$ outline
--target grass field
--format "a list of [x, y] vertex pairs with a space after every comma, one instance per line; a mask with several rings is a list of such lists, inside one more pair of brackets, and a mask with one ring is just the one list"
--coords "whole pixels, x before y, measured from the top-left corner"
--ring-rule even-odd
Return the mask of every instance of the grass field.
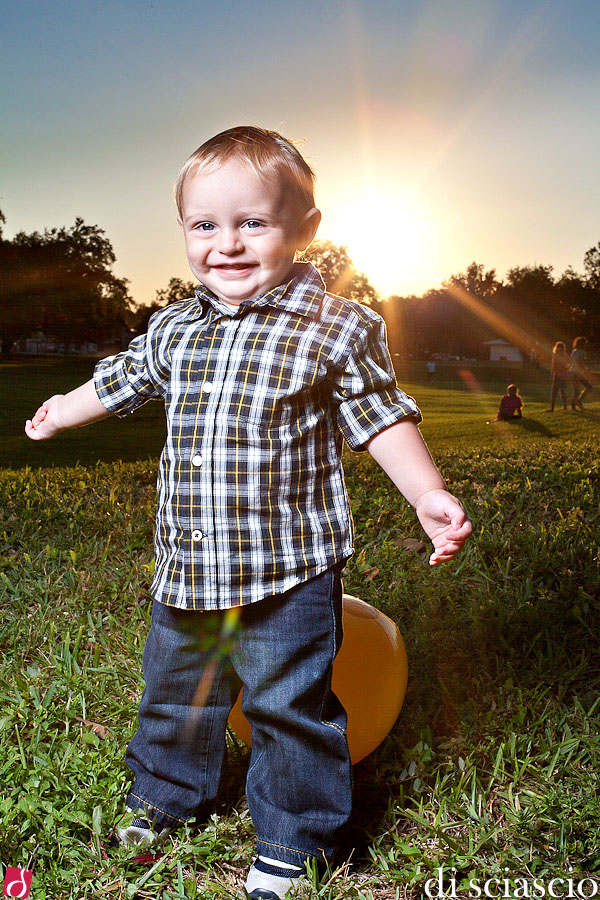
[[[550, 389], [548, 373], [532, 368], [507, 370], [504, 364], [439, 364], [436, 376], [428, 381], [423, 362], [400, 361], [397, 365], [399, 384], [416, 398], [424, 414], [422, 431], [434, 453], [452, 448], [460, 450], [506, 447], [529, 447], [535, 441], [546, 445], [554, 441], [594, 439], [600, 432], [600, 391], [592, 394], [584, 412], [548, 412]], [[65, 433], [50, 443], [32, 443], [24, 438], [24, 424], [44, 399], [55, 393], [64, 392], [91, 378], [94, 360], [49, 358], [24, 362], [0, 363], [0, 383], [2, 387], [2, 403], [0, 407], [0, 466], [15, 468], [72, 465], [77, 462], [87, 466], [102, 461], [132, 461], [158, 457], [165, 437], [163, 405], [152, 400], [130, 417], [107, 420], [94, 426], [93, 432], [84, 429]], [[518, 384], [525, 403], [524, 420], [517, 425], [498, 426], [494, 421], [500, 397], [504, 392], [509, 379]]]
[[[500, 879], [499, 897], [533, 896], [533, 878], [546, 889], [552, 877], [572, 878], [573, 896], [591, 895], [589, 879], [600, 874], [600, 700], [599, 597], [600, 471], [598, 447], [600, 403], [594, 398], [585, 413], [547, 413], [548, 383], [541, 372], [512, 373], [526, 402], [524, 423], [502, 426], [493, 422], [505, 375], [485, 366], [462, 376], [448, 368], [429, 382], [416, 366], [399, 377], [424, 409], [423, 431], [452, 490], [465, 500], [476, 530], [469, 549], [451, 566], [430, 570], [422, 553], [405, 549], [403, 539], [421, 536], [414, 516], [367, 454], [346, 454], [346, 471], [355, 522], [357, 551], [345, 574], [345, 590], [375, 604], [400, 624], [409, 657], [409, 689], [399, 721], [382, 747], [355, 768], [356, 810], [331, 878], [312, 890], [313, 898], [420, 898], [426, 880], [443, 869], [447, 897], [453, 876], [458, 897], [469, 897], [469, 880]], [[44, 397], [89, 377], [89, 363], [0, 366], [3, 387], [0, 490], [0, 598], [2, 605], [0, 679], [0, 857], [6, 865], [24, 865], [34, 853], [33, 899], [235, 897], [252, 856], [253, 834], [243, 795], [247, 750], [232, 739], [228, 775], [215, 817], [171, 838], [165, 856], [150, 870], [136, 868], [125, 853], [104, 860], [101, 847], [118, 816], [128, 776], [123, 760], [141, 691], [141, 653], [147, 628], [156, 455], [162, 442], [160, 406], [152, 403], [126, 422], [107, 421], [40, 446], [21, 437], [22, 423]]]

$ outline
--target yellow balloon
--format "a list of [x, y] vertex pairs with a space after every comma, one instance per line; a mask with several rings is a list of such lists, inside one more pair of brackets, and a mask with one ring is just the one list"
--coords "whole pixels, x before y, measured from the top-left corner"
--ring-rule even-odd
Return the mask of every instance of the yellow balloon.
[[[405, 646], [397, 625], [379, 610], [358, 598], [345, 594], [343, 598], [343, 641], [333, 667], [332, 687], [347, 712], [348, 720], [347, 734], [352, 764], [362, 760], [382, 742], [393, 726], [401, 709], [407, 687], [408, 667]], [[241, 709], [241, 691], [229, 717], [229, 725], [242, 741], [251, 745], [251, 728]]]

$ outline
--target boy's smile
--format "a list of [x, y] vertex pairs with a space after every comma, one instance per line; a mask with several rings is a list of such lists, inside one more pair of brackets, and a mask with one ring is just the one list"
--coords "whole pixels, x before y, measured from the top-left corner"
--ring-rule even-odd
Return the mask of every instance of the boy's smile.
[[304, 249], [313, 238], [320, 219], [320, 212], [314, 208], [305, 213], [292, 200], [281, 179], [275, 176], [267, 180], [259, 175], [247, 164], [231, 159], [213, 170], [198, 172], [187, 179], [183, 191], [183, 229], [188, 261], [193, 274], [220, 299], [232, 304], [238, 304], [247, 299], [252, 299], [285, 282], [293, 263], [296, 250]]

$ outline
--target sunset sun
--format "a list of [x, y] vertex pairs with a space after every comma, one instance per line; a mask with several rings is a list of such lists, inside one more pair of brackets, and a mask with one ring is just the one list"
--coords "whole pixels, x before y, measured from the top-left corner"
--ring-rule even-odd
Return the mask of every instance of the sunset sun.
[[386, 192], [371, 189], [353, 194], [352, 199], [341, 198], [337, 204], [335, 213], [330, 219], [327, 234], [337, 243], [345, 245], [357, 269], [364, 272], [377, 289], [385, 296], [389, 294], [415, 290], [417, 285], [426, 284], [430, 286], [432, 278], [427, 269], [429, 227], [426, 214], [413, 199], [393, 190]]

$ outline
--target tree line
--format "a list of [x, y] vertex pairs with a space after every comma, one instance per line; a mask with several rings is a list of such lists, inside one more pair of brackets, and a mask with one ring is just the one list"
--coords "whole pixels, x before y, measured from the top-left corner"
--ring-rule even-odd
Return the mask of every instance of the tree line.
[[584, 262], [585, 274], [578, 274], [570, 266], [560, 277], [554, 277], [552, 265], [517, 266], [509, 270], [504, 279], [497, 278], [495, 269], [486, 270], [483, 265], [472, 262], [464, 273], [452, 276], [443, 282], [439, 289], [429, 290], [421, 297], [392, 296], [379, 307], [387, 323], [390, 346], [398, 353], [422, 358], [435, 352], [477, 358], [483, 355], [485, 341], [501, 338], [518, 347], [526, 357], [533, 353], [539, 362], [548, 361], [553, 343], [562, 339], [568, 346], [577, 335], [584, 335], [594, 344], [600, 343], [600, 243], [585, 253]]
[[[19, 232], [12, 240], [5, 240], [0, 229], [0, 337], [4, 354], [10, 351], [15, 341], [26, 339], [37, 331], [50, 335], [62, 344], [109, 340], [130, 322], [134, 307], [128, 291], [127, 280], [118, 278], [112, 270], [116, 257], [110, 242], [101, 228], [87, 225], [78, 217], [71, 228], [54, 228], [32, 233]], [[0, 227], [5, 221], [4, 215], [0, 212]]]
[[[356, 271], [346, 248], [327, 241], [316, 241], [302, 257], [318, 267], [329, 291], [374, 307], [386, 320], [391, 352], [418, 358], [436, 353], [480, 358], [485, 341], [501, 337], [527, 353], [537, 347], [542, 357], [558, 338], [566, 342], [583, 333], [593, 342], [600, 342], [600, 242], [584, 254], [584, 275], [569, 268], [555, 279], [551, 265], [520, 266], [509, 270], [504, 280], [497, 278], [495, 271], [473, 261], [464, 273], [451, 276], [437, 289], [427, 291], [422, 297], [395, 295], [382, 300], [366, 275]], [[3, 239], [1, 226], [6, 220], [0, 211], [0, 337], [4, 354], [15, 344], [41, 331], [66, 347], [86, 341], [119, 342], [123, 333], [143, 333], [151, 314], [167, 304], [193, 295], [195, 283], [172, 277], [166, 288], [159, 289], [150, 304], [135, 304], [130, 296], [127, 279], [117, 277], [112, 270], [117, 257], [103, 229], [77, 218], [73, 226], [16, 234], [12, 240]]]

